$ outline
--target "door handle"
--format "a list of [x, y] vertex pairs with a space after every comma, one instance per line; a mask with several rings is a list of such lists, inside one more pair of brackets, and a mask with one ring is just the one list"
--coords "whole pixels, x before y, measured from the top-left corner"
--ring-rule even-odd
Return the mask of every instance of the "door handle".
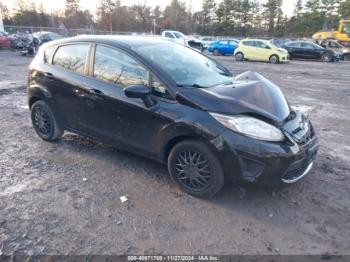
[[51, 81], [55, 80], [55, 78], [53, 74], [48, 72], [45, 72], [44, 74], [47, 79]]
[[99, 90], [95, 89], [89, 89], [89, 93], [94, 97], [97, 98], [104, 98], [105, 96], [103, 92]]

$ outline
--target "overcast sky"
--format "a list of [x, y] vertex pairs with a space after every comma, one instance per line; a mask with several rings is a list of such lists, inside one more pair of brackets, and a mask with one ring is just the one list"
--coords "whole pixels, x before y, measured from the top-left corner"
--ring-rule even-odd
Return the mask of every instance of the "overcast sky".
[[[34, 2], [38, 4], [42, 3], [44, 5], [45, 9], [49, 11], [58, 9], [62, 10], [64, 8], [65, 0], [30, 0], [27, 2]], [[146, 1], [147, 4], [154, 7], [154, 6], [159, 5], [162, 9], [169, 4], [172, 0], [121, 0], [122, 4], [131, 5], [136, 3], [140, 3], [142, 4]], [[80, 1], [82, 9], [89, 9], [94, 14], [97, 6], [100, 0], [82, 0]], [[296, 0], [283, 0], [283, 11], [289, 16], [293, 14], [294, 6]], [[193, 11], [197, 11], [201, 8], [202, 0], [185, 0], [187, 6], [192, 8]], [[15, 8], [16, 4], [16, 0], [3, 0], [7, 5], [10, 9]], [[261, 2], [265, 2], [267, 0], [258, 0]], [[220, 0], [215, 1], [220, 2]]]

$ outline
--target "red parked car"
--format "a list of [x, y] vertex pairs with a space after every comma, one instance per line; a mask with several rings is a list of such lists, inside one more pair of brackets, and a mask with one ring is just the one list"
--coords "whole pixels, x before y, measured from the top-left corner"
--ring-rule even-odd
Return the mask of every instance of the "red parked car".
[[5, 33], [1, 32], [0, 33], [0, 48], [10, 48], [11, 44], [11, 38], [6, 35]]

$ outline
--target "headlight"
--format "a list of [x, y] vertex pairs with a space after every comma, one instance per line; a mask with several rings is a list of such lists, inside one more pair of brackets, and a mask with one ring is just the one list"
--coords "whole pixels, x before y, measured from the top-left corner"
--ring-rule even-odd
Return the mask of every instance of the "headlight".
[[210, 113], [216, 120], [228, 128], [234, 131], [255, 139], [274, 142], [283, 141], [284, 137], [283, 133], [277, 128], [265, 122], [255, 118], [247, 116], [231, 116], [214, 113]]

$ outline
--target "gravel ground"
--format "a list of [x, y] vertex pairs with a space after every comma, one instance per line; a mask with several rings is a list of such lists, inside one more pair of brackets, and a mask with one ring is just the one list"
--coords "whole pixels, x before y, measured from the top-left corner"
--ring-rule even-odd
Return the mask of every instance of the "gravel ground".
[[[317, 62], [293, 61], [289, 64], [275, 65], [249, 62], [237, 63], [230, 57], [219, 57], [215, 58], [237, 74], [248, 70], [257, 71], [280, 86], [291, 104], [308, 112], [316, 128], [320, 143], [319, 155], [312, 172], [301, 182], [284, 189], [273, 191], [256, 188], [242, 188], [228, 184], [217, 197], [211, 200], [196, 199], [177, 190], [171, 183], [165, 167], [115, 148], [72, 134], [67, 134], [58, 143], [46, 143], [36, 136], [30, 122], [25, 90], [26, 72], [30, 59], [8, 51], [0, 51], [0, 254], [194, 254], [350, 254], [350, 147], [349, 143], [350, 125], [350, 63], [325, 64]], [[127, 194], [129, 201], [122, 204], [119, 197]]]

